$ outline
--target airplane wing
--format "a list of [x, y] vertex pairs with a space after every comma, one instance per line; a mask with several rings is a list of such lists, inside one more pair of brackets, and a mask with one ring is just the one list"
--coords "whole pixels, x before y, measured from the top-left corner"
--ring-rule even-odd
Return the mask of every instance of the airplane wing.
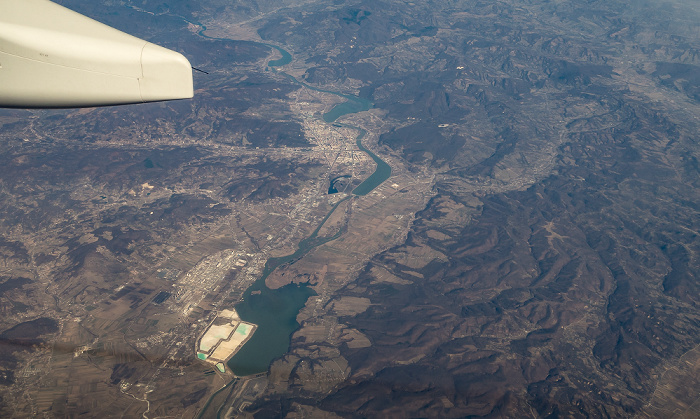
[[136, 103], [187, 98], [193, 97], [192, 69], [188, 60], [180, 54], [124, 33], [47, 0], [0, 0], [0, 107], [40, 108], [51, 107], [82, 107]]

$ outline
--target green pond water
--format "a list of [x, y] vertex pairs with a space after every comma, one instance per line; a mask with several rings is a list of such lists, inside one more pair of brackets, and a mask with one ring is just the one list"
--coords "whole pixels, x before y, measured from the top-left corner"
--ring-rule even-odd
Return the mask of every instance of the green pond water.
[[312, 289], [304, 285], [291, 284], [281, 288], [273, 290], [266, 287], [264, 283], [267, 274], [263, 276], [247, 290], [242, 301], [235, 307], [242, 319], [255, 323], [258, 327], [251, 338], [228, 363], [229, 368], [238, 376], [245, 376], [266, 371], [271, 361], [283, 355], [288, 350], [291, 334], [298, 329], [299, 325], [296, 320], [296, 316], [304, 306], [308, 298], [315, 294]]

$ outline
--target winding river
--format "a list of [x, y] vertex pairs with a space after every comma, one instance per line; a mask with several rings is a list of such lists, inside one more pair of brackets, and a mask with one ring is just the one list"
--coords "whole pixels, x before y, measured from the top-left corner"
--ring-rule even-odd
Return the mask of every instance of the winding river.
[[[277, 71], [285, 76], [295, 83], [303, 86], [308, 89], [319, 92], [333, 94], [347, 100], [335, 106], [328, 112], [323, 115], [323, 121], [330, 123], [334, 122], [339, 118], [347, 114], [355, 113], [369, 110], [373, 107], [373, 103], [366, 99], [353, 95], [317, 88], [301, 81], [290, 75], [278, 70]], [[278, 51], [283, 56], [279, 59], [273, 60], [268, 62], [268, 66], [272, 68], [280, 67], [292, 62], [292, 55], [285, 50], [277, 46], [270, 44], [263, 44]]]
[[[288, 352], [291, 336], [299, 327], [296, 317], [310, 296], [316, 293], [306, 284], [290, 284], [275, 290], [269, 289], [265, 284], [265, 280], [277, 267], [298, 260], [315, 247], [336, 239], [342, 234], [342, 230], [329, 237], [318, 237], [317, 235], [323, 225], [339, 205], [352, 197], [349, 196], [335, 204], [314, 232], [308, 237], [300, 242], [296, 251], [292, 254], [282, 257], [268, 259], [261, 276], [245, 291], [242, 301], [236, 304], [235, 308], [242, 320], [253, 323], [258, 326], [252, 337], [228, 362], [229, 368], [239, 377], [265, 372], [274, 359], [278, 358]], [[268, 62], [268, 67], [307, 89], [335, 95], [345, 99], [323, 115], [322, 119], [328, 123], [333, 123], [344, 115], [370, 110], [373, 105], [371, 101], [352, 95], [313, 87], [278, 69], [292, 62], [293, 57], [289, 52], [276, 45], [251, 41], [246, 41], [275, 49], [281, 54], [280, 58]], [[366, 195], [390, 177], [391, 167], [361, 144], [366, 133], [364, 129], [344, 124], [340, 125], [357, 130], [356, 144], [360, 150], [368, 154], [377, 165], [376, 171], [352, 191], [352, 195], [359, 196]], [[228, 39], [209, 36], [203, 33], [208, 29], [203, 24], [178, 16], [186, 22], [199, 27], [198, 35], [204, 38], [222, 41], [232, 41]], [[204, 414], [218, 392], [210, 398], [200, 415]]]
[[[296, 317], [314, 291], [306, 285], [290, 284], [275, 290], [269, 289], [265, 284], [266, 278], [279, 266], [299, 259], [315, 247], [336, 239], [342, 234], [342, 230], [329, 237], [318, 237], [317, 235], [324, 223], [341, 203], [352, 197], [349, 196], [335, 204], [317, 228], [310, 236], [299, 243], [298, 248], [293, 254], [282, 257], [268, 259], [261, 276], [245, 292], [242, 300], [235, 307], [241, 318], [258, 326], [252, 337], [227, 364], [237, 377], [266, 372], [273, 360], [288, 352], [291, 336], [299, 327]], [[325, 122], [332, 123], [347, 114], [369, 110], [373, 105], [370, 101], [353, 95], [316, 88], [300, 81], [283, 71], [275, 70], [304, 87], [316, 91], [332, 94], [347, 99], [321, 116]], [[359, 131], [356, 141], [358, 148], [369, 155], [377, 164], [376, 171], [352, 191], [352, 195], [361, 196], [367, 194], [390, 177], [391, 169], [389, 165], [363, 146], [361, 141], [367, 132], [361, 128], [343, 125]], [[219, 418], [238, 379], [234, 378], [211, 396], [196, 417], [200, 418], [210, 414], [210, 409], [218, 409], [212, 413]], [[248, 41], [275, 49], [281, 54], [280, 58], [268, 62], [269, 68], [276, 69], [292, 62], [292, 55], [280, 47], [270, 44]], [[190, 20], [183, 16], [173, 15], [188, 23], [199, 27], [198, 35], [204, 38], [222, 41], [231, 41], [230, 39], [207, 36], [204, 32], [208, 29], [202, 23]], [[151, 13], [131, 5], [127, 7], [142, 12]]]
[[[299, 243], [297, 251], [287, 256], [268, 259], [260, 278], [247, 289], [242, 300], [235, 308], [241, 318], [258, 326], [252, 337], [228, 362], [229, 367], [238, 377], [265, 372], [272, 361], [288, 351], [291, 336], [299, 327], [296, 317], [310, 296], [315, 295], [314, 291], [305, 284], [290, 284], [275, 290], [269, 289], [265, 284], [266, 278], [279, 266], [296, 261], [314, 248], [339, 237], [341, 231], [330, 237], [317, 237], [318, 232], [325, 222], [340, 204], [350, 198], [348, 197], [335, 204], [318, 227], [310, 236]], [[334, 122], [343, 115], [368, 110], [373, 106], [370, 101], [351, 95], [316, 88], [300, 81], [294, 77], [281, 71], [276, 70], [294, 82], [312, 90], [336, 95], [348, 100], [339, 104], [323, 115], [323, 121], [330, 123]], [[370, 156], [377, 164], [376, 171], [352, 191], [353, 195], [366, 195], [391, 176], [391, 169], [389, 165], [363, 146], [361, 141], [367, 132], [363, 129], [345, 125], [359, 131], [356, 141], [359, 148]], [[263, 44], [280, 52], [281, 58], [268, 62], [268, 66], [272, 68], [284, 66], [292, 61], [291, 54], [278, 46], [267, 44]]]

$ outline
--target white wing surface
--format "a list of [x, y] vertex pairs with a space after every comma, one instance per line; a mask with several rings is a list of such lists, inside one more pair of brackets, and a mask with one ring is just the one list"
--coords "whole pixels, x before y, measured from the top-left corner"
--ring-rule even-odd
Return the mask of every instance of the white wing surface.
[[122, 104], [189, 98], [193, 97], [192, 68], [187, 59], [180, 54], [124, 33], [47, 0], [0, 0], [0, 107], [79, 107]]

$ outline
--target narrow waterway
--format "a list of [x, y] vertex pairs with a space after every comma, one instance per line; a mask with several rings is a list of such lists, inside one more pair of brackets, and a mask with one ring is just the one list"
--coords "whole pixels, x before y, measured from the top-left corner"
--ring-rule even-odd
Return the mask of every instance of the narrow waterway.
[[369, 155], [377, 165], [375, 171], [366, 179], [352, 191], [352, 194], [361, 196], [366, 195], [376, 188], [391, 176], [391, 167], [384, 161], [368, 149], [363, 146], [361, 141], [366, 133], [365, 129], [355, 128], [361, 131], [360, 132], [356, 139], [356, 143], [359, 149]]

